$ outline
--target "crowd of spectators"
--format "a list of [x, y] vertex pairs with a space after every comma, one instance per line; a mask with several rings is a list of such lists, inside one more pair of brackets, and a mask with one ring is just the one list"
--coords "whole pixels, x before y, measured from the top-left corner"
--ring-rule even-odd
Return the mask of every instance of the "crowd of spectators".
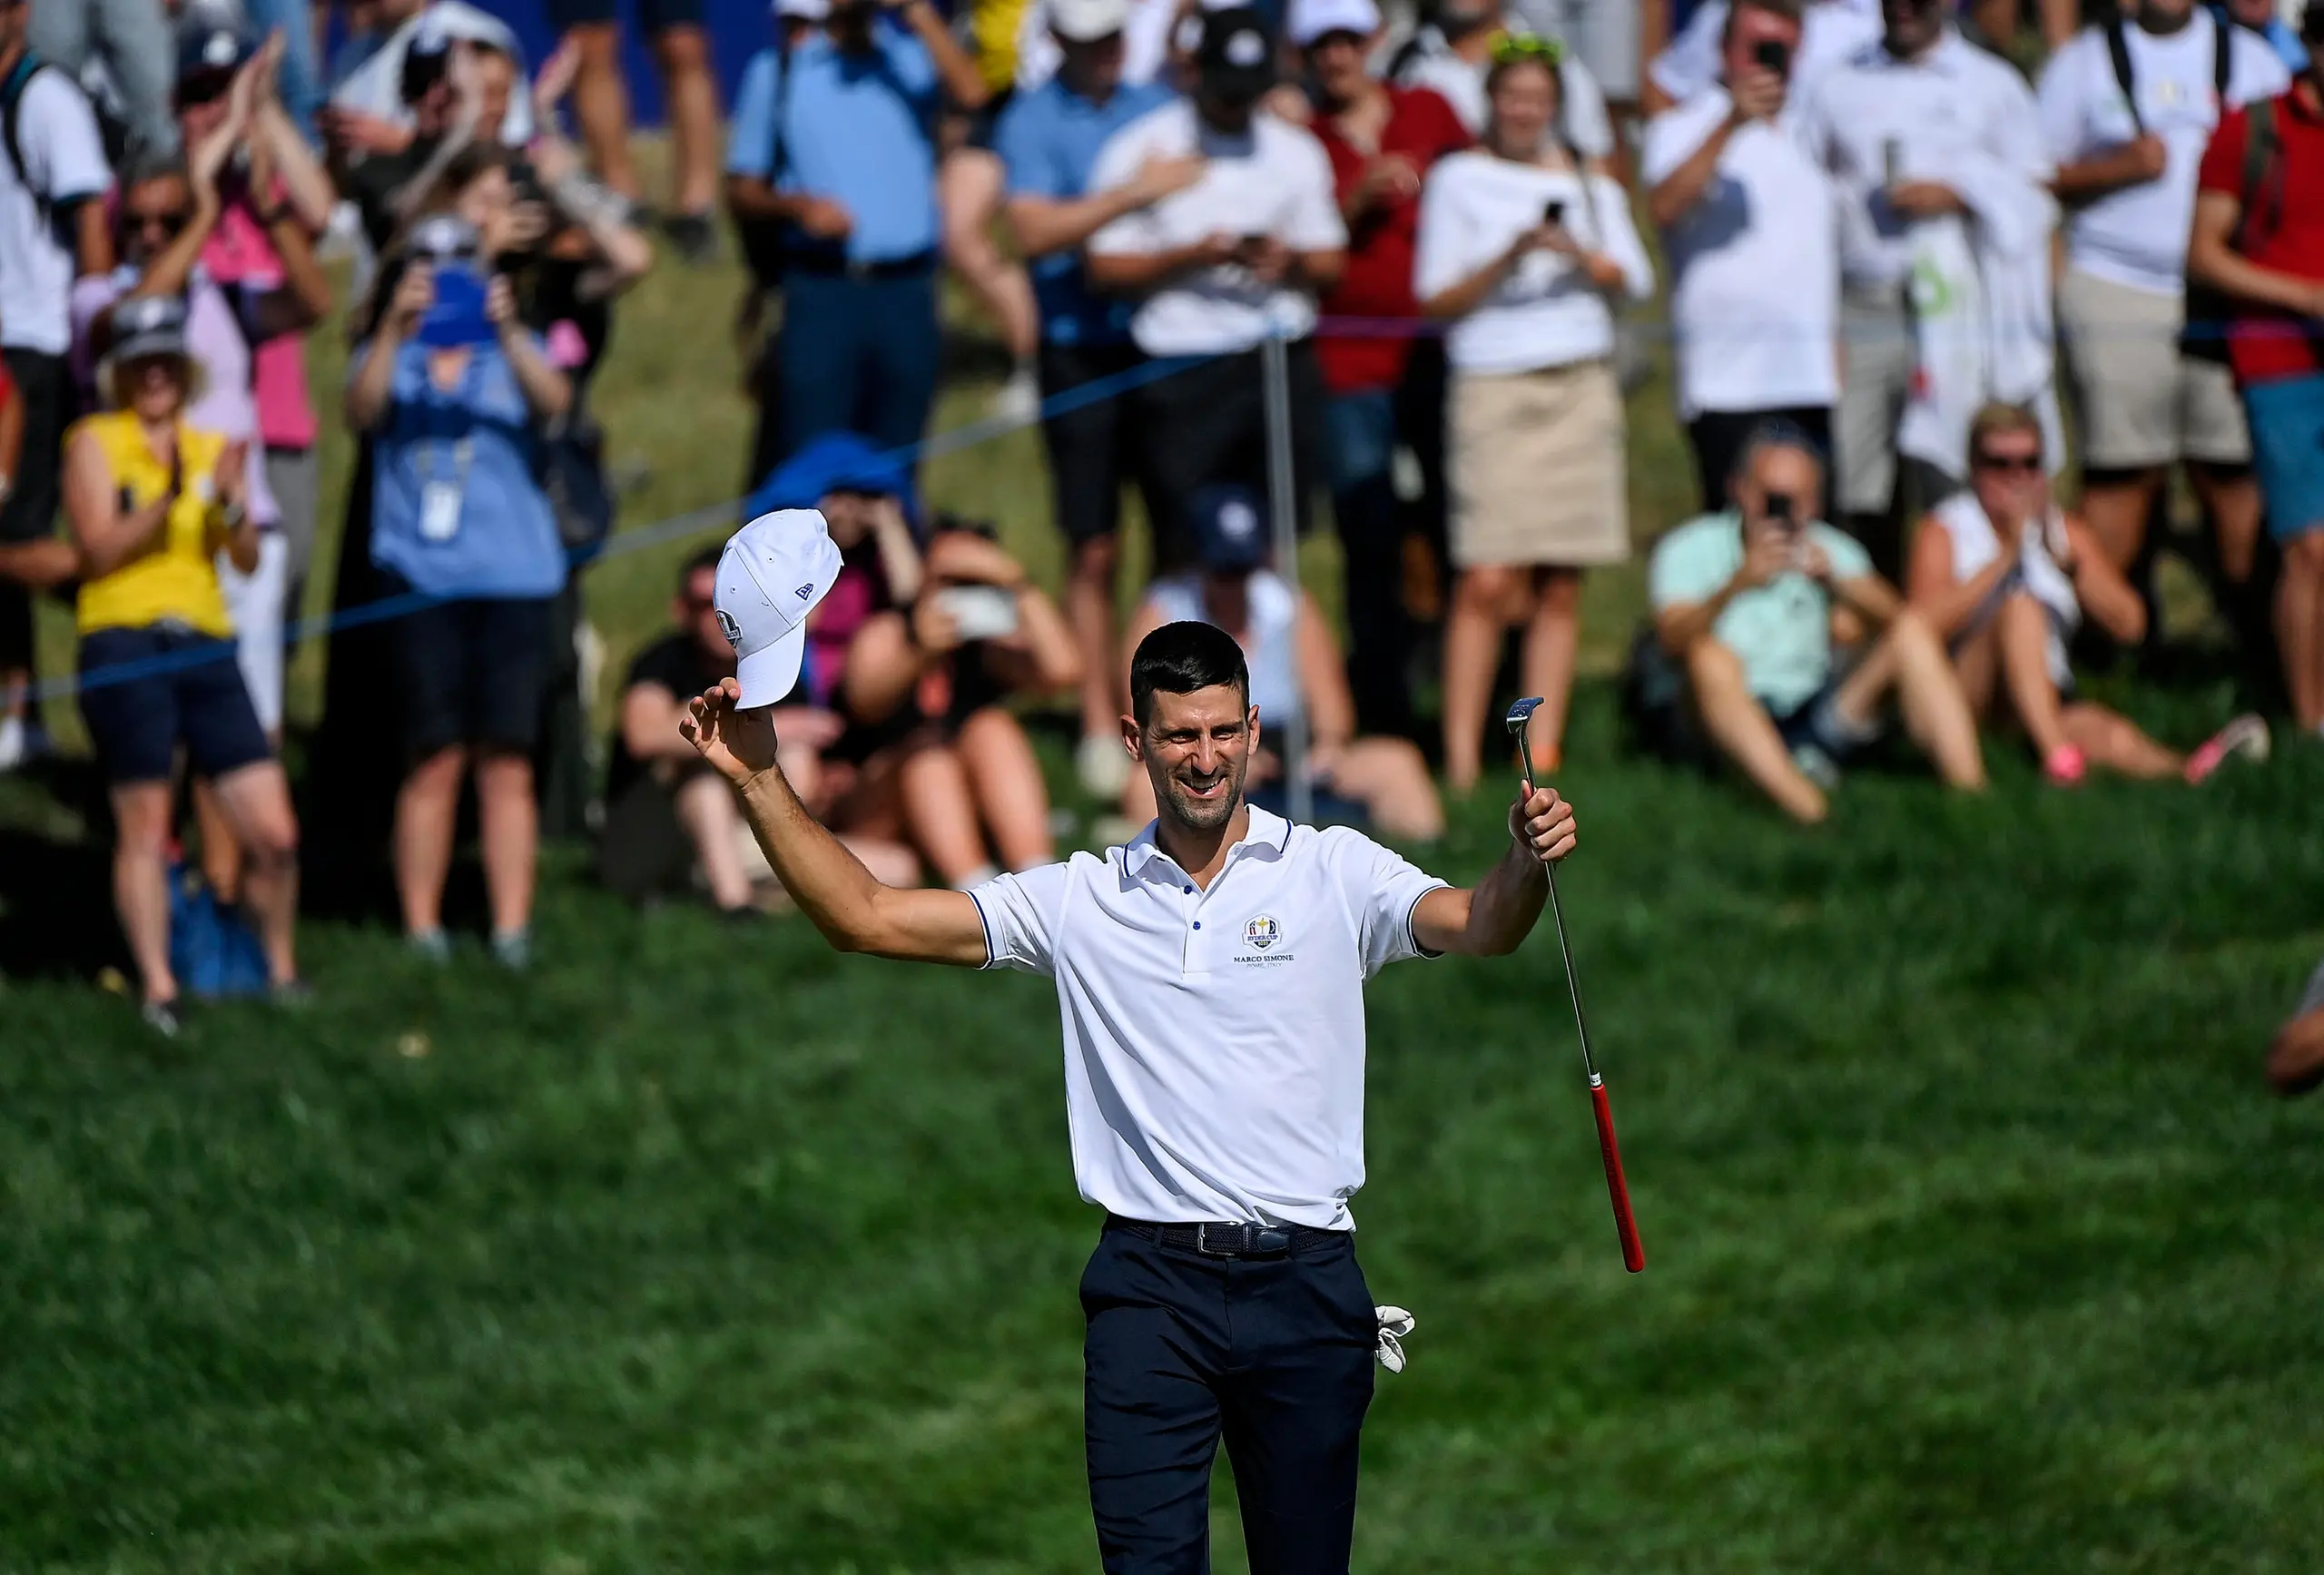
[[[552, 6], [560, 44], [530, 64], [506, 22], [462, 0], [351, 0], [320, 34], [289, 0], [1, 0], [0, 770], [37, 751], [29, 596], [76, 596], [86, 714], [121, 826], [114, 894], [156, 1025], [176, 1009], [166, 882], [188, 825], [209, 887], [252, 915], [273, 989], [294, 999], [299, 834], [281, 759], [284, 638], [314, 560], [319, 419], [341, 418], [359, 441], [333, 593], [335, 629], [310, 832], [382, 863], [415, 956], [448, 957], [444, 891], [472, 788], [494, 957], [526, 967], [537, 844], [559, 807], [587, 674], [576, 577], [612, 524], [589, 389], [656, 227], [683, 259], [711, 255], [721, 206], [751, 279], [740, 321], [755, 415], [746, 508], [819, 507], [843, 560], [781, 729], [805, 800], [888, 878], [964, 885], [1052, 856], [1053, 809], [1019, 716], [1028, 701], [1072, 706], [1080, 785], [1134, 822], [1147, 812], [1119, 735], [1127, 645], [1162, 621], [1211, 621], [1246, 648], [1271, 749], [1256, 786], [1423, 842], [1473, 787], [1498, 756], [1497, 684], [1544, 696], [1528, 746], [1541, 772], [1561, 764], [1587, 573], [1636, 551], [1628, 431], [1655, 295], [1667, 290], [1673, 399], [1702, 512], [1652, 541], [1626, 695], [1643, 743], [1736, 773], [1806, 822], [1895, 719], [1947, 785], [1984, 786], [1984, 728], [2018, 738], [2055, 784], [2099, 769], [2198, 782], [2270, 736], [2244, 716], [2184, 755], [2076, 691], [2075, 664], [2151, 640], [2178, 477], [2202, 513], [2201, 566], [2229, 629], [2307, 737], [2324, 732], [2324, 6], [2291, 17], [2258, 0], [1965, 5], [1944, 0], [1704, 0], [1676, 27], [1662, 3], [1443, 0], [1393, 15], [1356, 0], [773, 0], [718, 153], [716, 83], [699, 0], [645, 8], [674, 136], [667, 203], [649, 212], [630, 155], [619, 23], [603, 0]], [[704, 556], [681, 573], [669, 631], [628, 669], [602, 801], [605, 878], [642, 900], [695, 886], [739, 919], [760, 911], [769, 884], [729, 800], [673, 740], [681, 699], [733, 669]], [[1009, 364], [995, 413], [1039, 426], [1067, 572], [1052, 601], [984, 522], [932, 512], [917, 472], [945, 359], [940, 285], [949, 270], [991, 326]], [[1327, 518], [1343, 548], [1345, 647], [1275, 543]], [[339, 399], [307, 388], [305, 337], [336, 316], [352, 348]], [[1150, 583], [1120, 585], [1129, 496], [1148, 523]], [[2033, 79], [1990, 43], [2030, 19], [2048, 49]], [[337, 245], [355, 261], [343, 301], [319, 258]]]

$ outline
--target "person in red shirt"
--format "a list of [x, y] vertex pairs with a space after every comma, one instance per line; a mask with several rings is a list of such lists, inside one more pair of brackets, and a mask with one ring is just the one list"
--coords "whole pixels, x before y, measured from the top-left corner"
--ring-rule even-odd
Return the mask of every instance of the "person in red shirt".
[[2270, 533], [2283, 550], [2275, 609], [2280, 658], [2295, 718], [2303, 730], [2324, 733], [2324, 0], [2309, 0], [2300, 31], [2310, 65], [2282, 96], [2239, 108], [2222, 119], [2202, 159], [2188, 261], [2190, 279], [2228, 296], [2235, 307], [2227, 327], [2227, 350], [2248, 414], [2256, 468], [2265, 496]]
[[1421, 317], [1412, 287], [1421, 181], [1438, 158], [1468, 146], [1472, 140], [1452, 107], [1432, 89], [1389, 86], [1370, 75], [1366, 64], [1382, 28], [1374, 0], [1295, 0], [1288, 17], [1288, 35], [1304, 54], [1315, 111], [1311, 126], [1332, 161], [1336, 197], [1349, 232], [1346, 268], [1337, 286], [1323, 299], [1318, 356], [1329, 399], [1325, 426], [1328, 477], [1344, 555], [1351, 648], [1349, 676], [1363, 732], [1409, 736], [1414, 730], [1406, 675], [1413, 635], [1403, 597], [1403, 512], [1393, 484], [1393, 458], [1401, 440], [1423, 462], [1424, 498], [1436, 500], [1431, 541], [1441, 542], [1443, 371], [1440, 346], [1413, 342]]

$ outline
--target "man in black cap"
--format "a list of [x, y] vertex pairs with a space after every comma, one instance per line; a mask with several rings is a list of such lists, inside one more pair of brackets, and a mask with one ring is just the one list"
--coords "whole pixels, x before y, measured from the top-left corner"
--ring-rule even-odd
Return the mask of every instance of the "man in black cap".
[[[1148, 357], [1202, 359], [1146, 388], [1144, 424], [1167, 497], [1157, 499], [1158, 518], [1183, 521], [1192, 490], [1208, 484], [1236, 481], [1264, 494], [1268, 477], [1259, 345], [1272, 336], [1288, 339], [1297, 495], [1304, 501], [1319, 450], [1315, 421], [1325, 399], [1312, 346], [1318, 294], [1335, 282], [1344, 264], [1346, 240], [1327, 155], [1312, 133], [1265, 113], [1259, 103], [1276, 81], [1274, 42], [1255, 10], [1210, 11], [1202, 17], [1194, 97], [1153, 111], [1114, 133], [1099, 153], [1089, 186], [1094, 193], [1128, 184], [1154, 159], [1198, 155], [1206, 161], [1203, 174], [1187, 187], [1105, 226], [1088, 242], [1089, 277], [1097, 287], [1137, 298], [1132, 337]], [[1180, 557], [1179, 544], [1165, 541], [1164, 557]]]

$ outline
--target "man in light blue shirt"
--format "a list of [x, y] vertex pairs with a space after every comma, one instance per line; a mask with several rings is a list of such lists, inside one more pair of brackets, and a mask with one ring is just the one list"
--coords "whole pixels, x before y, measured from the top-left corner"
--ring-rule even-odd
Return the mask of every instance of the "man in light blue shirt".
[[937, 315], [936, 118], [943, 97], [972, 111], [987, 95], [980, 73], [928, 0], [846, 0], [787, 51], [763, 50], [747, 67], [733, 116], [727, 161], [727, 201], [738, 221], [775, 221], [784, 225], [784, 314], [761, 418], [774, 428], [770, 458], [778, 459], [820, 431], [862, 431], [887, 448], [902, 448], [922, 438], [934, 395], [940, 348]]
[[[1894, 691], [1910, 733], [1950, 785], [1975, 792], [1985, 783], [1974, 723], [1942, 642], [1876, 573], [1860, 544], [1808, 516], [1824, 481], [1820, 459], [1797, 428], [1772, 423], [1747, 439], [1728, 487], [1733, 508], [1679, 526], [1658, 543], [1649, 563], [1649, 598], [1661, 646], [1682, 667], [1689, 702], [1709, 741], [1787, 812], [1804, 824], [1823, 821], [1840, 763], [1879, 735], [1881, 709]], [[1848, 665], [1835, 657], [1833, 628], [1837, 620], [1864, 632], [1860, 656]]]
[[[1098, 153], [1113, 133], [1172, 99], [1159, 84], [1127, 84], [1121, 81], [1129, 0], [1049, 0], [1045, 12], [1062, 59], [1053, 78], [1013, 100], [999, 123], [995, 144], [1006, 168], [1008, 216], [1029, 266], [1040, 317], [1039, 387], [1044, 404], [1078, 387], [1133, 376], [1145, 359], [1129, 338], [1130, 302], [1094, 291], [1088, 281], [1082, 247], [1103, 226], [1192, 183], [1204, 167], [1200, 157], [1156, 158], [1129, 183], [1098, 195], [1088, 193]], [[1122, 789], [1127, 758], [1119, 747], [1113, 610], [1120, 493], [1123, 482], [1144, 468], [1145, 446], [1137, 441], [1132, 402], [1117, 393], [1044, 418], [1056, 520], [1071, 547], [1066, 609], [1082, 655], [1080, 775], [1095, 795], [1110, 799]]]

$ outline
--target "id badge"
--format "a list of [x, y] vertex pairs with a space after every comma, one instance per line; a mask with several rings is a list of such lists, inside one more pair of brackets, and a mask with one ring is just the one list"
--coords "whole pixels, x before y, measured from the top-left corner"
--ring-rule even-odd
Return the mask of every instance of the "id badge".
[[448, 542], [458, 533], [462, 512], [462, 489], [454, 484], [439, 481], [425, 484], [421, 499], [420, 533], [423, 540], [435, 544]]

